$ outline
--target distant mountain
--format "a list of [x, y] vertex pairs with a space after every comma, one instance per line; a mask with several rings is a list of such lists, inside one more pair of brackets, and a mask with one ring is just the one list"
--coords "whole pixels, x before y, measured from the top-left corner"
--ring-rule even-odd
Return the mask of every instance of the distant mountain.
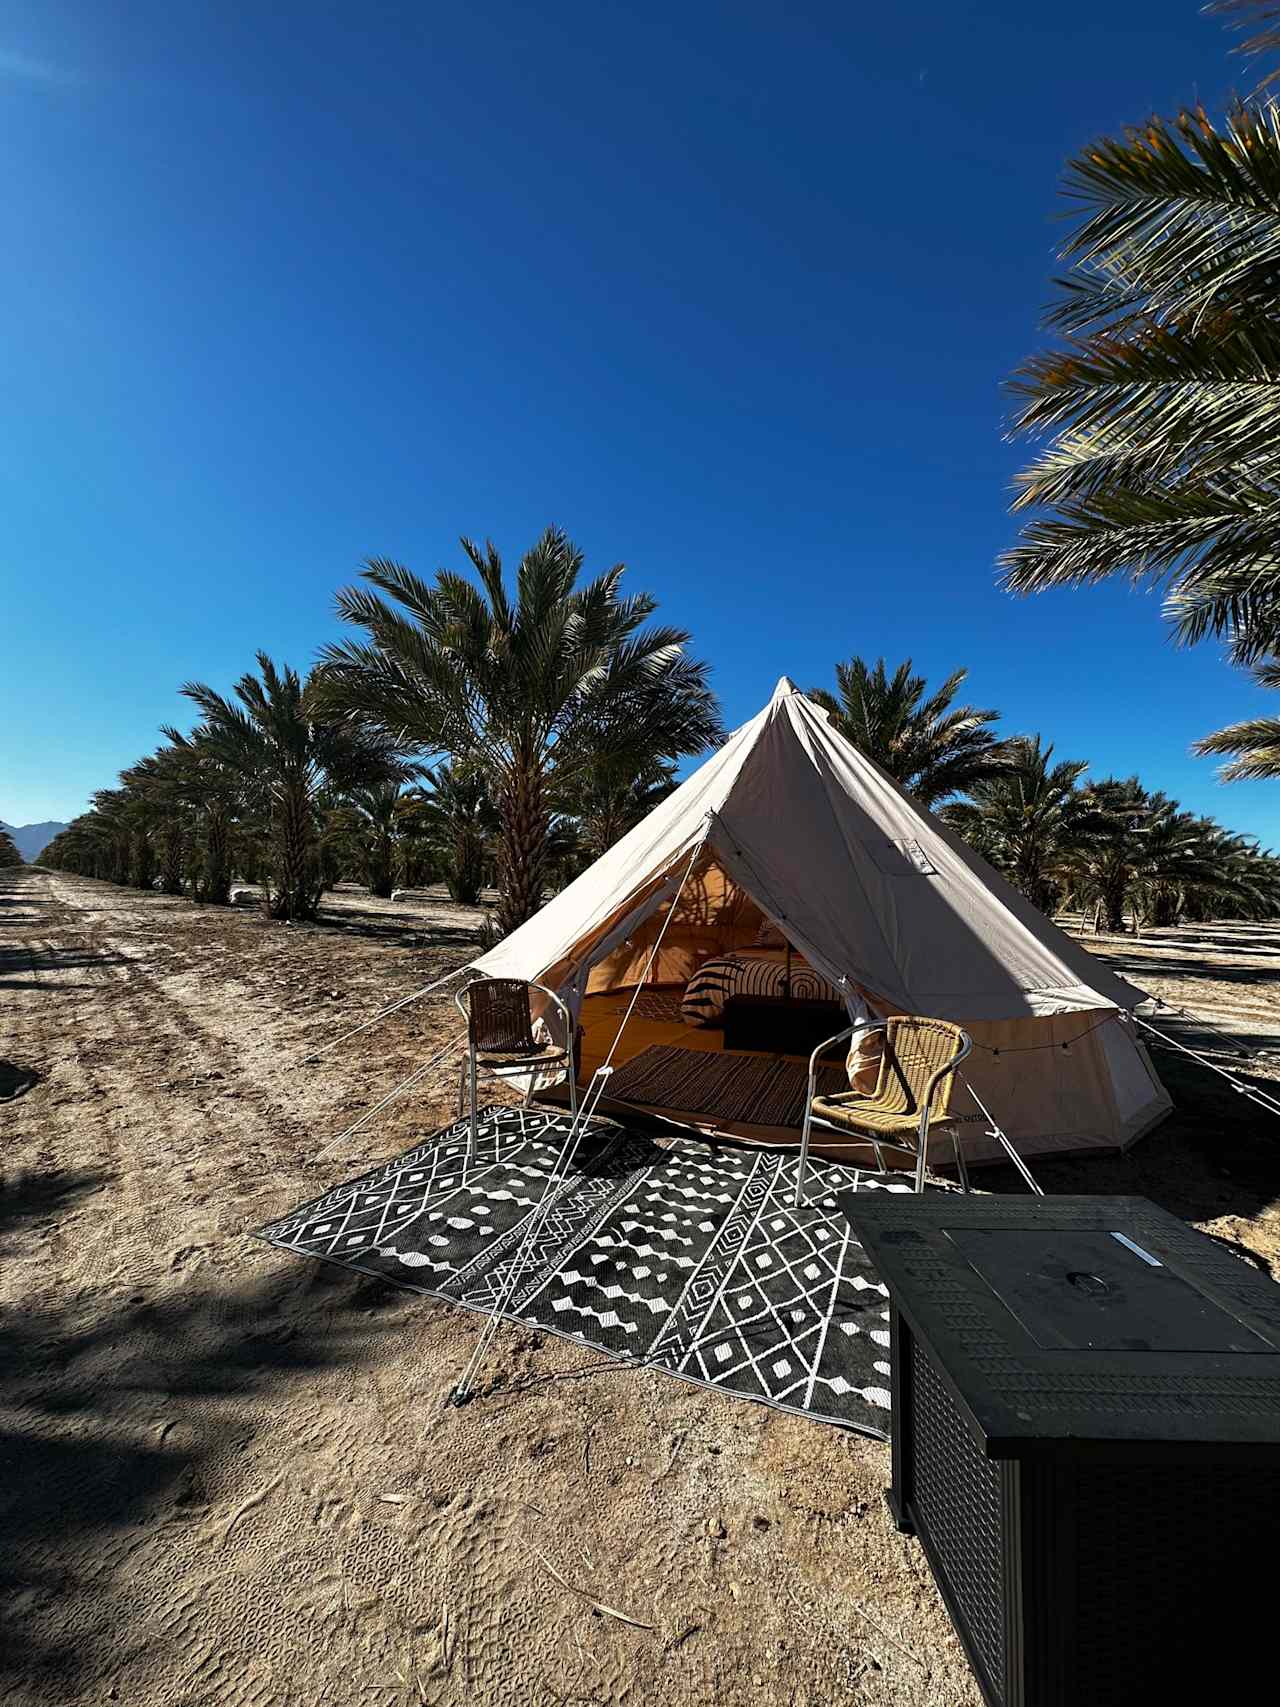
[[68, 826], [64, 823], [52, 821], [16, 826], [0, 821], [0, 830], [8, 830], [24, 861], [28, 863], [34, 862], [47, 845]]

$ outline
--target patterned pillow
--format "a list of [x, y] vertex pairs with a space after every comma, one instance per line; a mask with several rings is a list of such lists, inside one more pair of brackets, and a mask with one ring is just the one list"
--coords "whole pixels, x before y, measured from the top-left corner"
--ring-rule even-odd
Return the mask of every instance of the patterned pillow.
[[763, 918], [755, 938], [755, 946], [770, 948], [784, 948], [786, 944], [786, 939], [777, 925], [767, 918]]

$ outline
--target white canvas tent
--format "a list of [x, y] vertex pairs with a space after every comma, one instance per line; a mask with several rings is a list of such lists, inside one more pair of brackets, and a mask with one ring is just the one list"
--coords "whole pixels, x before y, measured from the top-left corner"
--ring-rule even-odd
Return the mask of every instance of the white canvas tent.
[[[844, 995], [850, 1014], [908, 1012], [958, 1021], [978, 1045], [963, 1071], [1024, 1155], [1123, 1149], [1162, 1118], [1172, 1105], [1127, 1017], [1144, 994], [1113, 975], [1036, 910], [964, 843], [832, 728], [825, 713], [784, 678], [767, 705], [642, 822], [521, 928], [473, 963], [476, 973], [541, 981], [559, 992], [576, 1018], [595, 996], [634, 987], [662, 931], [649, 982], [681, 986], [707, 957], [744, 944], [763, 916], [773, 921], [803, 958]], [[966, 1153], [976, 1163], [996, 1156], [970, 1100], [958, 1089], [952, 1105], [967, 1120]], [[624, 1035], [614, 1060], [626, 1061], [629, 1043]]]

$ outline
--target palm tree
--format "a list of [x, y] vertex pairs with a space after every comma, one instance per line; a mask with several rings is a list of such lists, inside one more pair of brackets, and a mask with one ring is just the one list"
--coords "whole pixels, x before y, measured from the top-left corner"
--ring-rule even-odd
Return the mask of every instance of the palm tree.
[[319, 718], [298, 673], [288, 666], [278, 668], [266, 652], [257, 653], [258, 675], [248, 672], [236, 683], [230, 700], [203, 683], [187, 683], [181, 690], [200, 710], [203, 720], [190, 739], [191, 747], [242, 781], [248, 814], [264, 828], [269, 850], [267, 905], [272, 917], [284, 920], [314, 918], [327, 880], [320, 857], [320, 799], [324, 789], [353, 787], [404, 774], [384, 740], [353, 722]]
[[1214, 825], [1216, 844], [1208, 856], [1214, 871], [1213, 880], [1186, 886], [1180, 898], [1180, 916], [1196, 923], [1217, 918], [1261, 919], [1276, 917], [1280, 912], [1280, 858], [1270, 851], [1262, 849], [1252, 838], [1234, 834]]
[[1017, 429], [1049, 440], [1019, 481], [1015, 510], [1036, 512], [1003, 560], [1005, 585], [1022, 592], [1119, 576], [1167, 583], [1168, 607], [1181, 639], [1228, 634], [1242, 662], [1280, 650], [1280, 563], [1275, 544], [1280, 516], [1280, 324], [1275, 315], [1280, 259], [1276, 235], [1275, 184], [1280, 178], [1280, 108], [1237, 103], [1218, 126], [1200, 109], [1146, 124], [1090, 146], [1067, 166], [1065, 190], [1082, 215], [1061, 255], [1072, 267], [1047, 320], [1059, 340], [1016, 375]]
[[120, 884], [142, 889], [150, 889], [156, 873], [155, 833], [160, 820], [156, 801], [135, 770], [120, 773], [118, 788], [98, 791], [93, 797], [94, 815], [101, 831], [110, 838], [114, 851], [112, 878]]
[[1087, 828], [1088, 812], [1077, 786], [1088, 765], [1085, 761], [1053, 761], [1054, 746], [1042, 746], [1040, 736], [1012, 738], [1005, 747], [1006, 769], [970, 784], [970, 801], [951, 803], [943, 809], [943, 818], [1030, 900], [1045, 912], [1051, 912], [1061, 893], [1069, 861], [1079, 847]]
[[1249, 839], [1229, 832], [1210, 818], [1179, 810], [1161, 815], [1147, 832], [1131, 895], [1134, 912], [1156, 926], [1173, 926], [1184, 914], [1204, 917], [1265, 916], [1275, 911], [1278, 894], [1274, 869]]
[[91, 811], [80, 821], [84, 834], [93, 838], [97, 845], [95, 861], [97, 875], [120, 886], [129, 884], [134, 857], [133, 828], [128, 809], [129, 804], [125, 791], [118, 789], [100, 789], [91, 796]]
[[345, 791], [337, 808], [331, 816], [333, 830], [340, 841], [352, 849], [358, 861], [363, 879], [371, 894], [380, 898], [389, 898], [393, 891], [397, 833], [406, 799], [401, 778], [394, 776]]
[[[1202, 9], [1209, 15], [1221, 15], [1230, 18], [1229, 29], [1247, 29], [1254, 20], [1261, 26], [1256, 32], [1237, 45], [1233, 52], [1242, 55], [1251, 55], [1280, 48], [1280, 7], [1275, 0], [1213, 0]], [[1280, 72], [1273, 72], [1262, 80], [1260, 87], [1265, 88], [1274, 81]]]
[[208, 742], [167, 725], [161, 730], [169, 743], [175, 793], [193, 809], [201, 833], [198, 851], [193, 845], [187, 850], [193, 866], [192, 879], [197, 899], [205, 904], [226, 905], [229, 900], [232, 876], [232, 840], [234, 825], [242, 818], [246, 800], [246, 784], [243, 772]]
[[180, 749], [170, 746], [160, 748], [120, 774], [127, 791], [146, 804], [152, 819], [152, 835], [158, 847], [160, 879], [163, 891], [170, 895], [180, 895], [183, 891], [192, 816], [189, 795], [186, 785], [184, 759]]
[[500, 822], [483, 773], [475, 767], [457, 767], [443, 764], [424, 773], [427, 786], [405, 811], [411, 813], [413, 826], [432, 848], [453, 900], [473, 906], [479, 899], [489, 861], [489, 849]]
[[600, 857], [676, 789], [675, 764], [661, 759], [646, 759], [625, 755], [618, 759], [601, 758], [583, 773], [566, 807], [576, 822], [576, 855], [586, 863]]
[[627, 753], [671, 760], [702, 751], [720, 736], [720, 724], [705, 665], [685, 657], [688, 634], [669, 626], [644, 626], [657, 606], [649, 594], [621, 595], [621, 564], [581, 586], [582, 554], [562, 531], [551, 528], [523, 558], [510, 591], [495, 547], [460, 542], [480, 583], [443, 569], [430, 584], [385, 558], [368, 561], [361, 585], [339, 593], [338, 614], [366, 631], [368, 640], [325, 647], [323, 690], [329, 705], [371, 717], [401, 751], [448, 754], [462, 766], [484, 770], [500, 815], [500, 926], [504, 932], [518, 927], [540, 907], [548, 871], [548, 841], [557, 804], [592, 761]]
[[104, 875], [100, 869], [101, 843], [92, 826], [92, 813], [79, 815], [48, 844], [41, 854], [40, 863], [52, 869], [70, 871], [86, 876], [98, 878]]
[[17, 847], [8, 831], [0, 829], [0, 868], [18, 866], [24, 863]]
[[1161, 792], [1149, 793], [1136, 776], [1125, 779], [1105, 778], [1082, 791], [1082, 809], [1088, 814], [1083, 831], [1069, 859], [1068, 887], [1072, 901], [1083, 909], [1094, 908], [1094, 930], [1123, 931], [1126, 905], [1130, 903], [1137, 880], [1149, 869], [1148, 838], [1166, 825], [1178, 806]]
[[931, 694], [923, 676], [912, 675], [912, 660], [904, 660], [890, 677], [883, 657], [872, 668], [860, 655], [836, 666], [837, 696], [818, 688], [809, 695], [826, 709], [834, 726], [859, 750], [875, 761], [926, 807], [971, 790], [975, 783], [1004, 769], [1003, 750], [990, 730], [1000, 713], [952, 702], [968, 674], [963, 668], [955, 671]]
[[[1231, 762], [1221, 768], [1223, 781], [1270, 779], [1280, 778], [1280, 717], [1271, 716], [1245, 720], [1221, 729], [1194, 744], [1193, 750], [1202, 755], [1232, 755]], [[1280, 656], [1255, 665], [1252, 672], [1259, 685], [1270, 688], [1280, 688]]]

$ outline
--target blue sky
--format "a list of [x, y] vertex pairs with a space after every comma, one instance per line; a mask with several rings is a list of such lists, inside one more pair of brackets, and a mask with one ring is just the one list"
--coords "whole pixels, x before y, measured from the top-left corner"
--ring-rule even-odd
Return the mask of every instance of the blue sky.
[[1033, 348], [1052, 273], [1059, 167], [1091, 137], [1198, 95], [1213, 107], [1249, 74], [1192, 0], [1080, 0], [1071, 8], [929, 0], [911, 7], [618, 4], [228, 4], [0, 2], [0, 143], [12, 247], [0, 283], [0, 580], [0, 818], [69, 817], [186, 710], [175, 688], [193, 676], [226, 688], [260, 648], [303, 666], [336, 630], [331, 595], [370, 553], [396, 556], [423, 572], [458, 562], [457, 535], [491, 535], [512, 561], [549, 520], [566, 526], [598, 569], [620, 559], [712, 662], [730, 723], [754, 711], [782, 672], [814, 686], [850, 653], [911, 657], [933, 677], [966, 663], [973, 697], [1102, 773], [1129, 773], [1280, 845], [1280, 787], [1221, 784], [1186, 748], [1194, 736], [1267, 703], [1211, 646], [1175, 651], [1153, 595], [1112, 587], [1016, 601], [995, 589], [993, 559], [1012, 538], [1008, 484], [1024, 453], [1004, 440], [1002, 379]]

